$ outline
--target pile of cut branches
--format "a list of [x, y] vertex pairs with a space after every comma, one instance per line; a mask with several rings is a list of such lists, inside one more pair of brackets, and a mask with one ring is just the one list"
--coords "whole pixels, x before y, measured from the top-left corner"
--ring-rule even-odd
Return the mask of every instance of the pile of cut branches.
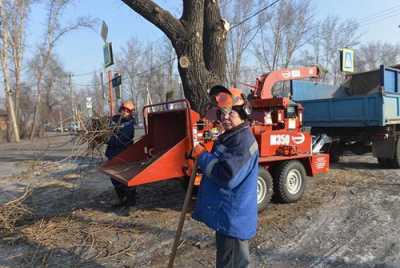
[[0, 233], [7, 233], [7, 232], [11, 233], [15, 231], [17, 221], [21, 219], [25, 216], [31, 214], [31, 211], [22, 203], [32, 194], [29, 187], [25, 189], [24, 194], [17, 198], [4, 204], [0, 204]]
[[88, 119], [84, 121], [83, 119], [79, 118], [77, 119], [80, 121], [81, 129], [78, 133], [78, 137], [77, 144], [80, 145], [86, 144], [87, 146], [81, 154], [84, 155], [94, 154], [96, 152], [102, 155], [102, 149], [104, 144], [106, 144], [109, 139], [114, 133], [115, 130], [112, 128], [110, 128], [110, 118], [106, 116], [102, 117], [95, 117]]

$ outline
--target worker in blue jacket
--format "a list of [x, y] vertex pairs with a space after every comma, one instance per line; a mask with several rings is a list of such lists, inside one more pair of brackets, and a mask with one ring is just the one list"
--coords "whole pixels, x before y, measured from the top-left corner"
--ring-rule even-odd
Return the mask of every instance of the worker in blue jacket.
[[[121, 105], [119, 110], [119, 114], [114, 115], [112, 118], [110, 127], [113, 129], [113, 134], [108, 140], [105, 154], [108, 159], [111, 159], [126, 149], [127, 146], [133, 143], [134, 137], [134, 119], [133, 114], [135, 110], [135, 107], [132, 101], [124, 101]], [[127, 208], [135, 206], [136, 202], [136, 188], [129, 188], [124, 184], [113, 178], [110, 178], [118, 197], [119, 201], [112, 206], [117, 207], [127, 207]]]
[[257, 186], [258, 164], [258, 146], [247, 121], [249, 113], [245, 98], [238, 89], [228, 89], [222, 86], [215, 86], [210, 91], [210, 96], [214, 97], [218, 106], [217, 115], [225, 131], [217, 139], [210, 153], [199, 145], [194, 148], [193, 156], [197, 158], [198, 165], [203, 175], [197, 197], [193, 218], [204, 223], [216, 232], [216, 244], [217, 248], [216, 261], [216, 267], [249, 267], [250, 262], [249, 245], [248, 241], [256, 235], [257, 215]]

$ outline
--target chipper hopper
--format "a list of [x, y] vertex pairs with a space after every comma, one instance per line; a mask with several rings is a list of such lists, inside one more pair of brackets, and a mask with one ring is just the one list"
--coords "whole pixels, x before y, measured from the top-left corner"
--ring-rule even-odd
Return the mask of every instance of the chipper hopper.
[[143, 111], [144, 117], [144, 121], [145, 135], [121, 153], [112, 159], [106, 162], [100, 167], [101, 171], [109, 175], [115, 179], [130, 187], [175, 178], [185, 177], [190, 172], [189, 168], [191, 160], [186, 157], [193, 147], [193, 122], [197, 122], [200, 118], [199, 114], [191, 110], [187, 100], [181, 100], [172, 102], [145, 106]]

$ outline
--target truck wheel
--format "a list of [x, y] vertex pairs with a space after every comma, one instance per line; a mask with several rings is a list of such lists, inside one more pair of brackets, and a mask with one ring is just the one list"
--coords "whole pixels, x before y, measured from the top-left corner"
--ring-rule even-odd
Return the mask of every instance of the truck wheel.
[[290, 203], [295, 202], [301, 198], [304, 192], [306, 184], [306, 173], [304, 167], [302, 163], [296, 160], [289, 161], [285, 161], [274, 169], [274, 191], [278, 200], [284, 203]]
[[272, 197], [273, 193], [273, 180], [271, 174], [264, 168], [260, 166], [259, 169], [257, 181], [257, 204], [258, 212], [262, 211], [266, 208], [270, 201]]
[[340, 160], [340, 154], [337, 152], [330, 152], [329, 155], [330, 163], [338, 163]]
[[342, 144], [338, 142], [335, 142], [331, 144], [331, 146], [329, 150], [330, 160], [331, 163], [338, 163], [340, 160], [340, 158], [343, 153], [343, 149]]
[[395, 155], [393, 159], [390, 159], [390, 166], [393, 168], [400, 168], [400, 137], [396, 142]]
[[392, 168], [396, 168], [395, 165], [395, 160], [390, 158], [387, 158], [377, 157], [378, 163], [381, 168], [385, 168], [389, 169]]

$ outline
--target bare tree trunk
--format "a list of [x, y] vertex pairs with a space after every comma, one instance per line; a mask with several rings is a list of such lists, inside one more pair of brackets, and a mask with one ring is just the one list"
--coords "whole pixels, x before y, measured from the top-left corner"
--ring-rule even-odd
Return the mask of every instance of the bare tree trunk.
[[8, 115], [11, 120], [12, 127], [16, 142], [20, 141], [19, 131], [15, 114], [14, 105], [12, 97], [12, 94], [10, 86], [8, 68], [8, 58], [7, 56], [9, 39], [7, 25], [8, 27], [8, 19], [5, 13], [3, 4], [3, 0], [0, 0], [0, 8], [1, 30], [1, 35], [2, 45], [0, 53], [0, 58], [3, 74], [4, 87], [7, 100]]
[[32, 125], [30, 133], [30, 140], [34, 140], [33, 139], [36, 134], [36, 127], [37, 123], [39, 120], [39, 107], [41, 100], [40, 93], [38, 90], [37, 93], [36, 104], [34, 108], [34, 113], [33, 118]]
[[170, 40], [178, 57], [178, 68], [184, 90], [185, 96], [189, 101], [193, 109], [201, 113], [205, 112], [207, 105], [207, 89], [214, 85], [223, 83], [225, 75], [225, 66], [226, 62], [225, 49], [226, 34], [228, 30], [226, 22], [221, 17], [217, 0], [184, 0], [182, 17], [178, 20], [168, 12], [152, 1], [144, 0], [121, 0], [128, 6], [163, 31]]
[[20, 109], [19, 105], [21, 92], [20, 86], [21, 64], [23, 58], [24, 40], [24, 34], [25, 24], [29, 6], [30, 5], [29, 1], [23, 0], [15, 0], [14, 5], [15, 7], [12, 14], [12, 25], [10, 25], [10, 28], [13, 33], [11, 37], [11, 45], [15, 76], [15, 109], [16, 117], [18, 121], [18, 125], [20, 125], [19, 115]]

